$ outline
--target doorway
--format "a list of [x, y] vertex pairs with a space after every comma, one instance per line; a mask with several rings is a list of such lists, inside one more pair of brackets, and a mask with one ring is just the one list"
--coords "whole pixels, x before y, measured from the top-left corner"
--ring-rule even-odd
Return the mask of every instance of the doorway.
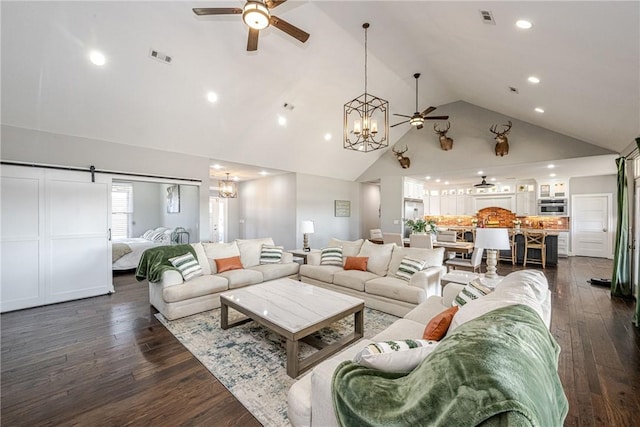
[[612, 258], [612, 208], [612, 194], [606, 193], [604, 194], [587, 194], [573, 195], [571, 199], [571, 213], [572, 251], [573, 255], [606, 258]]

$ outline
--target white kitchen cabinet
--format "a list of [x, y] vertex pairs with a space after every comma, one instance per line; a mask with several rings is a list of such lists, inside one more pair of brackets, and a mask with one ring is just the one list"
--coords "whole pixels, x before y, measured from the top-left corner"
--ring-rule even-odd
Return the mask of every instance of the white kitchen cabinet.
[[563, 257], [568, 257], [569, 253], [569, 232], [559, 232], [558, 239], [558, 256]]
[[431, 215], [440, 215], [441, 213], [441, 203], [440, 196], [436, 194], [437, 195], [429, 195], [428, 199], [429, 201], [429, 205], [428, 214]]
[[517, 216], [530, 216], [537, 215], [537, 210], [536, 193], [532, 191], [520, 192], [516, 193], [516, 209], [515, 211]]
[[507, 210], [514, 211], [514, 195], [492, 195], [494, 196], [480, 197], [475, 197], [474, 202], [475, 207], [475, 211], [491, 207], [499, 207]]
[[424, 185], [422, 182], [414, 180], [409, 178], [405, 178], [404, 183], [404, 198], [417, 199], [423, 200], [425, 194], [424, 191]]

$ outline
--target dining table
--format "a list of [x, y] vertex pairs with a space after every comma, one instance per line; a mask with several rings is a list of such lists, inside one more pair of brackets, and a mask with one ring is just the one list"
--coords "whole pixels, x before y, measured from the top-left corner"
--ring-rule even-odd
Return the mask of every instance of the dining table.
[[[455, 252], [465, 254], [470, 254], [473, 252], [474, 246], [473, 242], [460, 241], [452, 242], [441, 242], [437, 240], [433, 242], [433, 248], [443, 247], [449, 252]], [[408, 238], [404, 238], [403, 241], [405, 247], [410, 247], [410, 241]], [[372, 243], [383, 244], [383, 241], [380, 239], [369, 239]]]

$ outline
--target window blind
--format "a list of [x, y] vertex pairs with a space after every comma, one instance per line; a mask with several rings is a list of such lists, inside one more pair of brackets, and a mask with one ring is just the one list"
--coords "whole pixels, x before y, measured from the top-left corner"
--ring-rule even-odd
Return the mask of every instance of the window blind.
[[126, 182], [112, 182], [112, 238], [126, 238], [131, 237], [131, 225], [133, 213], [133, 187], [132, 183]]

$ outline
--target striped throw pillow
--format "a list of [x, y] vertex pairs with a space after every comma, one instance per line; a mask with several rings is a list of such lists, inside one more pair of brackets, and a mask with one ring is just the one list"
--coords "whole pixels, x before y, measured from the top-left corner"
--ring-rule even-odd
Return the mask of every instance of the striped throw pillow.
[[194, 277], [202, 275], [203, 271], [198, 262], [191, 253], [188, 253], [183, 255], [171, 258], [169, 260], [174, 267], [180, 272], [183, 277], [184, 281], [188, 281]]
[[271, 245], [263, 244], [261, 250], [260, 259], [259, 264], [273, 264], [280, 263], [282, 258], [283, 252], [283, 246], [275, 246]]
[[462, 306], [471, 301], [479, 298], [486, 295], [492, 291], [475, 281], [472, 281], [464, 287], [458, 294], [452, 302], [452, 306]]
[[320, 265], [326, 265], [343, 266], [343, 262], [342, 247], [328, 247], [321, 250], [321, 258]]
[[396, 276], [406, 281], [410, 281], [412, 276], [417, 272], [422, 270], [424, 268], [425, 262], [424, 260], [417, 259], [405, 256], [402, 260], [400, 264], [396, 273]]

